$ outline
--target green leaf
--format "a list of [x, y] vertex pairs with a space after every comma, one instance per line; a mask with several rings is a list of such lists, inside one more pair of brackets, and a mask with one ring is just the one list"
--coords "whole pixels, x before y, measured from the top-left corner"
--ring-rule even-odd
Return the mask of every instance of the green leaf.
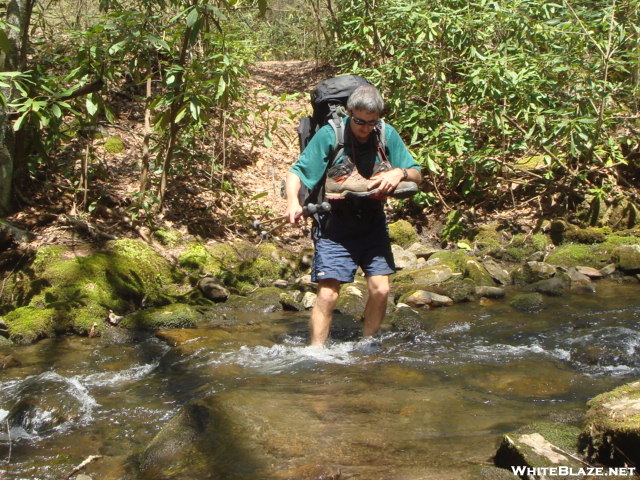
[[186, 23], [188, 27], [193, 27], [198, 20], [199, 16], [199, 12], [198, 12], [197, 8], [194, 7], [189, 13], [186, 19]]
[[16, 131], [20, 130], [29, 113], [28, 111], [27, 111], [16, 120], [16, 121], [13, 125], [13, 130]]
[[97, 95], [96, 94], [92, 94], [86, 98], [86, 109], [90, 116], [95, 116], [99, 109], [99, 103], [97, 99]]
[[271, 132], [268, 130], [265, 134], [263, 141], [265, 147], [270, 148], [273, 146], [273, 142]]

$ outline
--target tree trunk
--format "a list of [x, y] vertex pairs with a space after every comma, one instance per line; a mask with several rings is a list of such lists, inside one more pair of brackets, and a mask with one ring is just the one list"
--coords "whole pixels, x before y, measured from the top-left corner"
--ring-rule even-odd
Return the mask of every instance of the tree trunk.
[[[6, 32], [12, 50], [0, 58], [0, 71], [24, 71], [26, 66], [29, 37], [29, 28], [33, 7], [36, 0], [10, 0], [7, 5], [7, 15], [6, 20], [8, 24], [19, 28], [17, 30], [8, 28]], [[20, 135], [14, 136], [10, 124], [6, 107], [0, 107], [0, 215], [5, 215], [11, 210], [11, 202], [13, 182], [16, 168], [21, 158], [23, 147]], [[3, 88], [2, 92], [8, 104], [12, 99], [13, 93], [12, 88]]]

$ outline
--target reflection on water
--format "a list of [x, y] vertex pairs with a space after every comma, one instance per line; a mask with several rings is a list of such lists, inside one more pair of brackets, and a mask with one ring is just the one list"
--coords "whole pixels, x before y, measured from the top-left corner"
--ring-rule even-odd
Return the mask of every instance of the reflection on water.
[[[203, 326], [190, 332], [190, 339], [173, 349], [151, 335], [134, 342], [108, 346], [99, 339], [63, 338], [8, 350], [22, 365], [0, 372], [0, 426], [0, 479], [63, 478], [90, 454], [104, 456], [87, 470], [97, 478], [137, 478], [125, 468], [132, 452], [139, 452], [186, 402], [193, 399], [212, 401], [238, 424], [237, 438], [227, 438], [232, 444], [249, 443], [261, 461], [237, 478], [262, 479], [314, 463], [338, 467], [346, 478], [377, 479], [474, 478], [473, 467], [488, 463], [499, 435], [531, 422], [557, 418], [579, 420], [588, 398], [637, 377], [640, 370], [640, 300], [637, 286], [598, 283], [598, 295], [548, 298], [548, 307], [539, 314], [516, 314], [505, 301], [490, 305], [466, 304], [424, 312], [425, 330], [413, 333], [384, 331], [378, 348], [363, 349], [352, 340], [360, 327], [354, 320], [338, 316], [329, 349], [319, 350], [306, 346], [306, 314], [277, 314], [270, 321], [234, 330]], [[235, 478], [236, 464], [219, 478]]]

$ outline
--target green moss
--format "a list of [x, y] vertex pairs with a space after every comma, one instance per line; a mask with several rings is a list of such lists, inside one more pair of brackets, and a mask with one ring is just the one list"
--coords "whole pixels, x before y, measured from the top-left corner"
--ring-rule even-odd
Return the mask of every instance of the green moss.
[[389, 236], [392, 242], [403, 247], [407, 247], [418, 241], [418, 236], [413, 226], [407, 221], [402, 219], [389, 225]]
[[182, 241], [183, 237], [181, 232], [177, 230], [171, 229], [164, 229], [162, 230], [158, 230], [154, 232], [153, 236], [163, 245], [171, 247], [175, 247], [179, 245]]
[[254, 285], [265, 286], [277, 279], [285, 278], [292, 273], [287, 266], [279, 261], [270, 257], [260, 257], [242, 262], [238, 267], [237, 278], [237, 282], [246, 282]]
[[509, 245], [505, 250], [507, 259], [517, 262], [522, 262], [532, 255], [537, 252], [544, 252], [551, 243], [550, 239], [546, 235], [537, 233], [532, 235], [528, 234], [519, 234], [515, 235]]
[[607, 227], [599, 228], [595, 227], [580, 228], [573, 226], [563, 233], [565, 241], [572, 243], [592, 244], [605, 242], [607, 234], [611, 233], [611, 229]]
[[8, 329], [9, 337], [13, 342], [21, 344], [31, 343], [41, 338], [52, 336], [60, 328], [57, 324], [59, 319], [59, 314], [55, 309], [49, 308], [42, 309], [26, 306], [14, 310], [3, 317]]
[[576, 266], [588, 266], [596, 268], [601, 268], [611, 262], [611, 251], [604, 245], [566, 244], [557, 248], [546, 257], [546, 262], [552, 265], [567, 267]]
[[500, 226], [497, 222], [479, 227], [472, 239], [476, 248], [484, 254], [489, 255], [493, 255], [499, 252], [503, 249], [502, 239], [502, 235], [499, 230]]
[[180, 255], [178, 261], [181, 267], [191, 271], [205, 273], [222, 280], [233, 270], [233, 266], [238, 260], [238, 253], [231, 245], [225, 244], [218, 244], [211, 246], [206, 246], [199, 243], [193, 243], [188, 246], [187, 250]]
[[117, 136], [113, 136], [108, 138], [107, 138], [104, 144], [104, 147], [107, 152], [115, 154], [122, 153], [125, 149], [125, 145], [121, 138]]
[[37, 274], [43, 271], [51, 262], [55, 262], [63, 259], [68, 250], [62, 246], [44, 246], [38, 250], [32, 263], [31, 267]]
[[469, 257], [464, 250], [457, 250], [453, 251], [447, 250], [442, 250], [433, 254], [429, 260], [438, 259], [444, 264], [448, 266], [453, 272], [462, 273], [466, 272], [466, 263]]

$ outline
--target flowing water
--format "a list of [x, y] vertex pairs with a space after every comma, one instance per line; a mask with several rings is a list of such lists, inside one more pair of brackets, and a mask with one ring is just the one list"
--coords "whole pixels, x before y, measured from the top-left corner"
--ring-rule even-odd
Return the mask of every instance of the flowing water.
[[360, 326], [351, 318], [336, 316], [330, 347], [321, 351], [305, 346], [307, 314], [282, 313], [259, 316], [252, 324], [239, 327], [204, 327], [184, 332], [186, 341], [174, 347], [150, 334], [122, 341], [69, 337], [48, 340], [29, 346], [0, 350], [21, 362], [19, 366], [0, 371], [0, 479], [64, 479], [89, 455], [102, 456], [83, 469], [95, 479], [137, 478], [128, 465], [187, 401], [204, 398], [236, 426], [217, 438], [227, 455], [208, 476], [178, 477], [231, 479], [310, 478], [305, 469], [317, 464], [341, 470], [342, 478], [401, 480], [477, 478], [477, 466], [489, 464], [501, 435], [530, 423], [547, 421], [580, 422], [588, 398], [637, 378], [640, 370], [640, 286], [600, 282], [597, 295], [547, 298], [548, 308], [537, 314], [516, 313], [504, 300], [487, 305], [463, 304], [424, 312], [426, 329], [417, 333], [383, 332], [381, 346], [370, 351], [354, 348]]

